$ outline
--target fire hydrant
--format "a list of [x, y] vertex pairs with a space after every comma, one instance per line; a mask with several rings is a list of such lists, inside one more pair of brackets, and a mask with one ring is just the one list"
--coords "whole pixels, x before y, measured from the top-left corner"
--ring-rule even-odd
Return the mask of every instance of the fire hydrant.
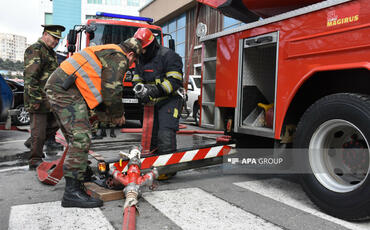
[[140, 158], [141, 152], [138, 147], [132, 147], [128, 153], [121, 152], [121, 156], [126, 160], [129, 159], [128, 168], [127, 174], [125, 175], [120, 171], [115, 168], [111, 168], [109, 173], [120, 183], [125, 186], [123, 191], [125, 196], [123, 228], [121, 229], [128, 230], [134, 230], [136, 225], [136, 215], [138, 200], [139, 195], [140, 197], [140, 186], [153, 186], [153, 182], [158, 176], [158, 172], [155, 168], [151, 171], [142, 176], [140, 170], [141, 162]]

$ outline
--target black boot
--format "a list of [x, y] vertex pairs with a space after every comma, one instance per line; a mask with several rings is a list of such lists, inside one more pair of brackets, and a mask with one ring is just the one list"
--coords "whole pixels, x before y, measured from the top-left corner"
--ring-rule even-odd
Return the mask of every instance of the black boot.
[[64, 194], [61, 203], [62, 207], [71, 207], [90, 208], [94, 208], [103, 206], [103, 201], [99, 199], [91, 197], [85, 192], [85, 189], [83, 183], [73, 178], [65, 177], [66, 181], [66, 185]]
[[105, 128], [101, 128], [100, 136], [102, 137], [106, 137], [107, 136], [106, 131], [106, 129]]
[[116, 138], [115, 131], [114, 127], [113, 129], [112, 127], [110, 130], [110, 137], [115, 138]]

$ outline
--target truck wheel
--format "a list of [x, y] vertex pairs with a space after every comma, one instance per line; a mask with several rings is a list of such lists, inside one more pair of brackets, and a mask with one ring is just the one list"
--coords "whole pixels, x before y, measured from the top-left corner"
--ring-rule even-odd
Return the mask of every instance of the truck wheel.
[[343, 93], [326, 96], [319, 100], [310, 107], [303, 115], [298, 125], [293, 147], [299, 149], [301, 156], [300, 161], [305, 163], [305, 170], [301, 176], [301, 183], [304, 190], [312, 201], [320, 208], [329, 214], [343, 219], [352, 220], [360, 220], [369, 219], [370, 215], [370, 154], [369, 150], [370, 136], [370, 97], [366, 95]]

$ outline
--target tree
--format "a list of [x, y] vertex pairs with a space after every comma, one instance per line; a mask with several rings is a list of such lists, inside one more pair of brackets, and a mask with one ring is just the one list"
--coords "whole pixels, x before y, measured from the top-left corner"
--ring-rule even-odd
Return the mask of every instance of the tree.
[[0, 58], [0, 69], [14, 71], [23, 71], [24, 69], [24, 63], [20, 61], [18, 61], [14, 62], [8, 59], [4, 60]]

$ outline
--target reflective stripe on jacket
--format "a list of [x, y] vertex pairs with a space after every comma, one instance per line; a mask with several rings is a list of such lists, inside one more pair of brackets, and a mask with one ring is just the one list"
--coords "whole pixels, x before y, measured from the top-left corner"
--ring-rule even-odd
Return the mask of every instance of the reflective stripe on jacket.
[[118, 45], [112, 44], [103, 45], [88, 47], [79, 52], [74, 54], [70, 57], [61, 63], [60, 67], [65, 73], [69, 75], [73, 74], [77, 76], [75, 83], [80, 92], [84, 98], [90, 109], [94, 108], [102, 102], [103, 100], [101, 93], [101, 81], [102, 65], [101, 63], [95, 54], [95, 52], [100, 51], [106, 49], [111, 49], [119, 51], [125, 55], [125, 53]]
[[135, 84], [139, 83], [159, 85], [163, 89], [164, 95], [158, 98], [151, 98], [152, 101], [156, 103], [177, 94], [176, 90], [183, 86], [182, 70], [183, 66], [181, 57], [176, 53], [172, 50], [165, 47], [160, 47], [155, 56], [149, 62], [144, 64], [141, 62], [136, 66], [135, 73], [132, 81]]

